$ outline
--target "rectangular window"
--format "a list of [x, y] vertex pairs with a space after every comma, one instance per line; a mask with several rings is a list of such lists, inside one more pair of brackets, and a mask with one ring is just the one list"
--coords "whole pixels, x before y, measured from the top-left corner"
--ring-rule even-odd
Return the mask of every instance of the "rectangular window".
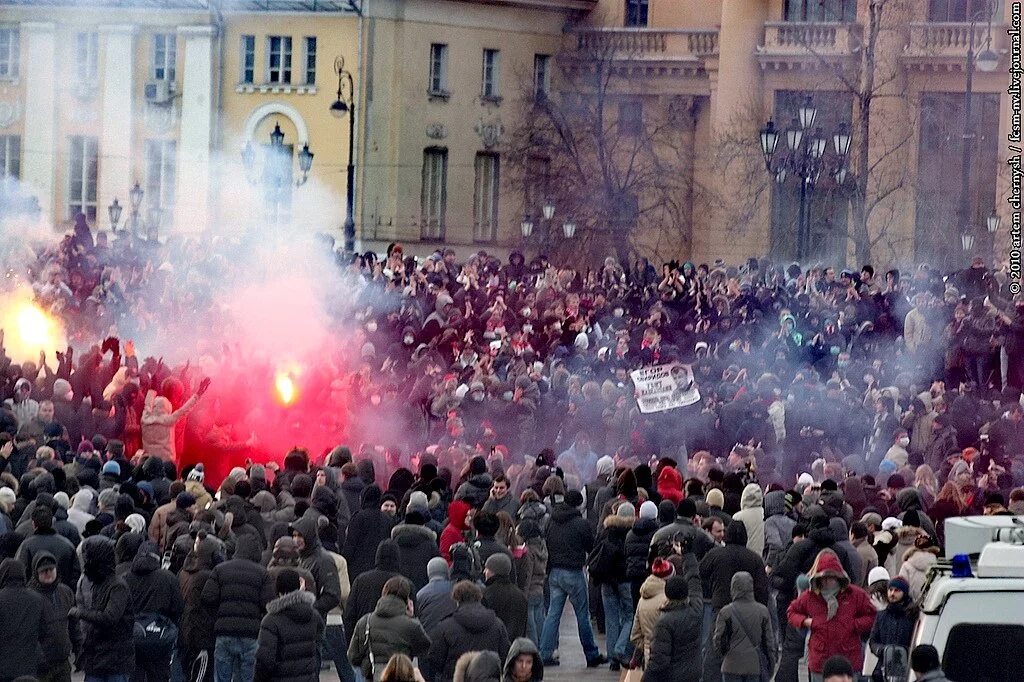
[[848, 23], [856, 21], [857, 5], [857, 0], [786, 0], [783, 17], [785, 21], [796, 22], [823, 22], [828, 23], [843, 22]]
[[244, 84], [250, 84], [254, 83], [255, 60], [255, 36], [251, 35], [241, 35], [241, 41], [240, 82]]
[[478, 242], [493, 242], [497, 235], [500, 161], [498, 154], [488, 153], [477, 153], [475, 159], [474, 210], [474, 240]]
[[20, 178], [20, 137], [13, 135], [0, 136], [0, 178]]
[[98, 142], [96, 137], [84, 136], [71, 136], [70, 141], [68, 183], [68, 218], [72, 219], [79, 213], [84, 213], [89, 220], [95, 220], [96, 216], [98, 161]]
[[431, 43], [430, 60], [429, 89], [430, 94], [443, 94], [447, 93], [447, 72], [448, 46], [445, 44]]
[[0, 78], [10, 79], [17, 78], [19, 73], [19, 59], [20, 55], [19, 40], [19, 29], [16, 27], [0, 27]]
[[269, 36], [268, 41], [268, 82], [275, 84], [291, 84], [292, 51], [292, 38], [287, 36]]
[[447, 196], [447, 173], [448, 151], [443, 148], [426, 148], [424, 152], [422, 175], [421, 202], [421, 215], [422, 219], [421, 234], [422, 239], [436, 240], [443, 239], [445, 235], [445, 220]]
[[929, 0], [928, 18], [929, 22], [967, 22], [974, 18], [984, 22], [990, 18], [995, 23], [1001, 23], [1004, 13], [1003, 0]]
[[646, 27], [648, 24], [648, 0], [626, 0], [625, 9], [625, 27]]
[[89, 83], [98, 80], [98, 32], [78, 32], [75, 38], [75, 53], [76, 73], [79, 81]]
[[641, 133], [643, 123], [642, 120], [642, 102], [638, 100], [633, 100], [619, 103], [618, 127], [619, 133], [623, 135], [637, 135]]
[[535, 220], [539, 220], [542, 215], [543, 207], [549, 199], [550, 171], [550, 158], [532, 155], [527, 159], [524, 198], [525, 203], [524, 214]]
[[152, 211], [158, 212], [161, 222], [168, 220], [172, 215], [175, 201], [176, 179], [176, 142], [172, 140], [146, 140], [145, 145], [146, 183], [145, 195], [148, 207]]
[[316, 82], [316, 61], [317, 37], [305, 37], [304, 41], [305, 55], [305, 75], [304, 82], [308, 85], [314, 85]]
[[549, 93], [550, 83], [550, 55], [542, 54], [535, 54], [534, 61], [534, 93], [535, 99], [540, 100], [546, 98]]
[[173, 82], [175, 78], [176, 46], [176, 34], [170, 33], [158, 33], [153, 36], [153, 80], [165, 80]]
[[493, 49], [483, 49], [482, 72], [482, 89], [481, 93], [483, 98], [499, 98], [499, 82], [500, 54], [499, 50]]

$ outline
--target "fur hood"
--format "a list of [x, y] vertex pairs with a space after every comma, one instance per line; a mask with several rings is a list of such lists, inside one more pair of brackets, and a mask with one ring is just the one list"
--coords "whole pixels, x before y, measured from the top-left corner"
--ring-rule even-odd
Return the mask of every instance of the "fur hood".
[[905, 551], [902, 558], [904, 563], [910, 563], [916, 570], [923, 571], [936, 562], [940, 550], [936, 547], [919, 548], [913, 545]]
[[311, 608], [316, 598], [312, 593], [305, 590], [297, 590], [292, 592], [278, 597], [267, 604], [267, 614], [273, 614], [278, 613], [287, 609], [293, 606], [304, 604]]
[[391, 538], [396, 541], [401, 545], [413, 545], [417, 539], [421, 542], [437, 542], [437, 534], [432, 530], [422, 525], [402, 523], [394, 527], [391, 532]]
[[603, 520], [603, 526], [605, 529], [618, 528], [628, 530], [632, 529], [635, 523], [636, 519], [635, 517], [622, 517], [615, 514], [611, 514]]

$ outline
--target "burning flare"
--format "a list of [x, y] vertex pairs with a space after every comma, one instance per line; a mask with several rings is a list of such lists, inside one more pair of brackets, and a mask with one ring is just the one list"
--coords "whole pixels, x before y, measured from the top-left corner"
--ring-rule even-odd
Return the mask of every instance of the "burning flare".
[[9, 356], [18, 361], [35, 360], [40, 351], [52, 352], [63, 349], [67, 343], [61, 322], [38, 306], [31, 298], [31, 292], [19, 292], [0, 300], [0, 329], [5, 330], [4, 345]]
[[295, 383], [290, 373], [286, 371], [280, 371], [276, 374], [275, 381], [275, 388], [278, 398], [283, 405], [287, 406], [293, 403], [297, 394]]

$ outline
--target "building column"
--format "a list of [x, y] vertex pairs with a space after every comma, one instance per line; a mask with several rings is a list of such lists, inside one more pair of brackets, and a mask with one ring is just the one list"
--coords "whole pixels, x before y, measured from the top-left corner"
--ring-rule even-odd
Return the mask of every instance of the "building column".
[[[128, 194], [131, 186], [137, 181], [144, 185], [144, 178], [134, 178], [134, 150], [135, 81], [134, 74], [136, 25], [101, 25], [98, 30], [103, 39], [104, 55], [102, 70], [102, 97], [99, 148], [100, 155], [97, 194], [97, 226], [109, 227], [107, 208], [116, 197], [122, 206], [129, 206]], [[140, 213], [145, 220], [144, 208]], [[123, 218], [122, 226], [127, 223]]]
[[211, 216], [211, 187], [212, 183], [211, 150], [214, 138], [214, 122], [213, 99], [215, 84], [213, 80], [214, 50], [217, 28], [211, 25], [178, 27], [178, 33], [185, 39], [180, 131], [178, 150], [177, 186], [174, 224], [176, 233], [196, 232], [208, 229]]
[[55, 176], [57, 155], [56, 122], [57, 103], [56, 98], [56, 49], [55, 24], [48, 22], [25, 22], [20, 24], [21, 39], [25, 45], [21, 76], [29, 86], [25, 90], [25, 116], [21, 168], [22, 179], [30, 186], [31, 190], [38, 199], [42, 212], [43, 219], [52, 223], [64, 217], [56, 196]]

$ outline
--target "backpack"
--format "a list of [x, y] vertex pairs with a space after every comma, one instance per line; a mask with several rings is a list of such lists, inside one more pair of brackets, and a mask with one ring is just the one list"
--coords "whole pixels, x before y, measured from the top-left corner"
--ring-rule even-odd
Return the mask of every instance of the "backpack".
[[478, 550], [477, 543], [471, 544], [464, 542], [453, 543], [450, 549], [454, 567], [456, 555], [468, 557], [469, 566], [469, 576], [472, 581], [483, 581], [483, 564]]
[[607, 582], [614, 572], [617, 564], [618, 553], [615, 547], [608, 540], [603, 540], [596, 545], [591, 551], [587, 559], [587, 566], [591, 579], [596, 583]]
[[178, 636], [178, 628], [169, 618], [158, 613], [144, 612], [136, 615], [134, 622], [133, 638], [137, 659], [146, 662], [157, 661], [165, 659], [169, 660]]

